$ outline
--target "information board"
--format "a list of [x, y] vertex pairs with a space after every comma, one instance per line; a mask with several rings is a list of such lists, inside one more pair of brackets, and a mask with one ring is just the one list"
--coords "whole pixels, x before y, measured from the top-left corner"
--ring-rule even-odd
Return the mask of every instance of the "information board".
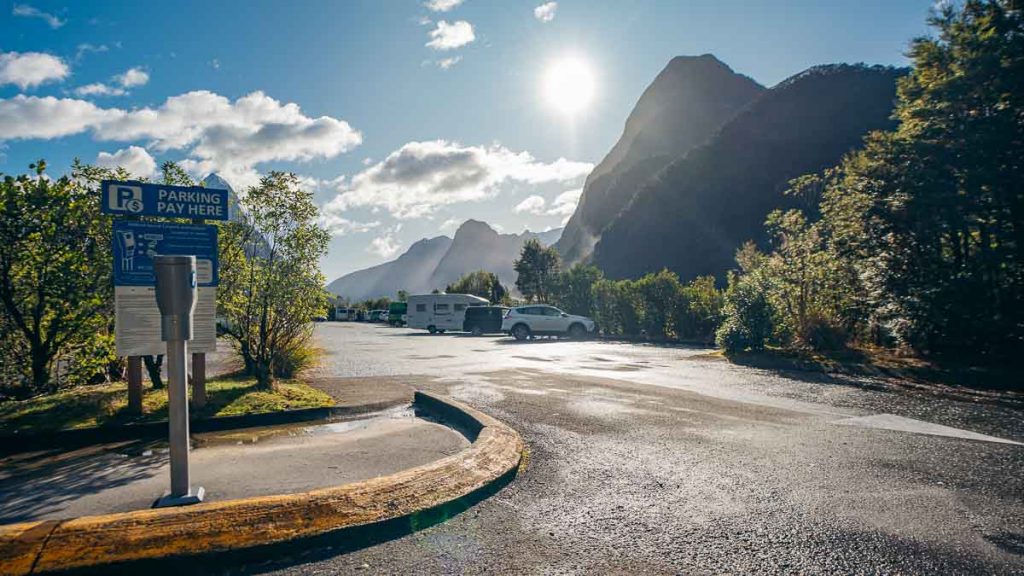
[[217, 228], [211, 225], [184, 224], [114, 220], [112, 233], [115, 295], [115, 339], [117, 355], [125, 356], [159, 355], [165, 353], [166, 343], [161, 340], [161, 318], [156, 300], [153, 258], [157, 255], [192, 255], [196, 257], [197, 302], [193, 317], [193, 339], [188, 342], [188, 350], [192, 353], [208, 353], [216, 351], [216, 287], [219, 282]]
[[159, 254], [168, 255], [194, 255], [196, 259], [196, 281], [199, 286], [218, 286], [218, 264], [217, 227], [212, 225], [177, 224], [172, 223], [115, 220], [113, 227], [114, 286], [154, 286], [153, 257]]

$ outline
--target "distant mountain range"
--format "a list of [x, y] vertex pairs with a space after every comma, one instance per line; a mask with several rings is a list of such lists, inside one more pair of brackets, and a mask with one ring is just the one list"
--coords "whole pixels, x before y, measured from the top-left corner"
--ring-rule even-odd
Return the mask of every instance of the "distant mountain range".
[[487, 224], [476, 220], [467, 220], [457, 230], [453, 238], [441, 236], [419, 240], [395, 260], [344, 275], [327, 285], [328, 291], [354, 302], [369, 298], [394, 297], [399, 290], [405, 290], [412, 294], [430, 292], [435, 289], [441, 290], [466, 274], [479, 270], [494, 272], [506, 287], [513, 288], [516, 276], [512, 266], [526, 240], [536, 237], [543, 245], [551, 245], [560, 237], [561, 229], [538, 233], [527, 231], [520, 234], [500, 234]]

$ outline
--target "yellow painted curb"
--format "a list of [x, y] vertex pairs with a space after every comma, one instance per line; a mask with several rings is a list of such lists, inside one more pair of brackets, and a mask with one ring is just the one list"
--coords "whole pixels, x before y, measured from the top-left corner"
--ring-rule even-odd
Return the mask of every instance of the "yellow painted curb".
[[18, 575], [103, 565], [111, 563], [224, 551], [277, 543], [345, 528], [392, 520], [462, 498], [498, 480], [518, 467], [525, 446], [515, 430], [484, 414], [455, 401], [430, 393], [416, 392], [415, 405], [478, 432], [475, 441], [463, 451], [433, 463], [365, 481], [302, 493], [250, 498], [201, 504], [183, 508], [165, 508], [54, 521], [34, 522], [0, 526], [0, 574]]

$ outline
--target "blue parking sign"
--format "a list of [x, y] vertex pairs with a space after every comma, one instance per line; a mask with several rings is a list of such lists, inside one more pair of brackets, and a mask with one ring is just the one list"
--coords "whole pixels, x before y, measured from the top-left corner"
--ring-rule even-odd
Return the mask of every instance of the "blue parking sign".
[[227, 190], [206, 188], [195, 186], [174, 186], [133, 181], [114, 181], [106, 180], [101, 183], [101, 212], [111, 214], [126, 216], [157, 216], [181, 218], [215, 220], [229, 220], [229, 194]]
[[219, 282], [218, 261], [217, 227], [212, 225], [178, 224], [170, 223], [115, 220], [113, 226], [114, 286], [155, 286], [153, 260], [156, 255], [194, 255], [196, 259], [196, 285], [201, 286], [217, 286]]

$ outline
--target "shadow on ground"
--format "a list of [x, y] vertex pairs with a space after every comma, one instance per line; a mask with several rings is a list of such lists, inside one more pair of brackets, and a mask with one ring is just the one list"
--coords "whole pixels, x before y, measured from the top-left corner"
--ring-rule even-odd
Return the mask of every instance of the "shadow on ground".
[[[61, 510], [64, 504], [82, 497], [151, 477], [166, 461], [166, 456], [159, 453], [159, 441], [134, 441], [120, 444], [107, 450], [89, 448], [68, 452], [57, 450], [19, 454], [0, 459], [0, 523], [11, 523], [28, 520]], [[108, 458], [97, 457], [97, 450], [108, 452]]]

